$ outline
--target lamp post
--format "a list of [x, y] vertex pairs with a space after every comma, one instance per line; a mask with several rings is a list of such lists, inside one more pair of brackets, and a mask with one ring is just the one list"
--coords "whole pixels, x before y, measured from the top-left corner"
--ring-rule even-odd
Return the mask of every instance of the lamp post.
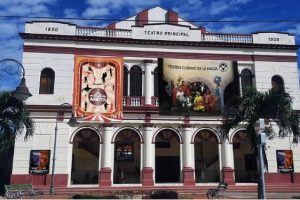
[[[54, 193], [54, 178], [55, 170], [56, 152], [57, 134], [58, 127], [57, 126], [59, 114], [59, 109], [56, 114], [55, 132], [54, 139], [53, 155], [52, 162], [52, 171], [51, 178], [50, 191], [50, 195], [53, 195]], [[75, 117], [74, 118], [74, 113], [72, 112], [71, 118], [70, 118], [68, 123], [67, 123], [70, 127], [74, 127], [77, 123], [77, 121]], [[64, 103], [59, 106], [61, 108], [62, 108], [66, 106], [71, 106], [72, 108], [72, 105], [68, 103]]]
[[[0, 61], [0, 72], [5, 72], [10, 75], [20, 74], [20, 75], [22, 74], [22, 76], [20, 84], [15, 90], [14, 93], [13, 92], [15, 98], [21, 101], [23, 101], [25, 100], [32, 95], [29, 91], [26, 85], [25, 74], [25, 70], [23, 66], [19, 61], [12, 59], [4, 59]], [[0, 80], [2, 78], [1, 74], [0, 76]], [[22, 73], [21, 70], [20, 69], [22, 69]]]
[[264, 132], [263, 132], [265, 127], [264, 120], [265, 119], [259, 119], [259, 131], [256, 132], [258, 133], [256, 136], [256, 142], [258, 150], [258, 169], [259, 173], [258, 188], [258, 199], [266, 199], [265, 183], [264, 174], [264, 169], [263, 150], [264, 145], [265, 147], [266, 141], [266, 136]]

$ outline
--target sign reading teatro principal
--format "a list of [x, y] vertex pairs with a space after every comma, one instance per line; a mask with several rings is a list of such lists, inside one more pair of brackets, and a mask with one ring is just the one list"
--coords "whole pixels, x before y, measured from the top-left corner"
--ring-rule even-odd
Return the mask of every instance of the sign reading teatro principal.
[[132, 38], [135, 39], [143, 39], [160, 40], [181, 41], [201, 41], [201, 31], [198, 29], [192, 29], [191, 27], [182, 25], [160, 24], [153, 24], [149, 25], [146, 25], [142, 27], [132, 27]]

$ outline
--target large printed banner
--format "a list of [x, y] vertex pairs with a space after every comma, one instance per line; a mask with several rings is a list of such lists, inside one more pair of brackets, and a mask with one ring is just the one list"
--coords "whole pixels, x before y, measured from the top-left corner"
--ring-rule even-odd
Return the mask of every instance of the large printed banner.
[[117, 121], [122, 119], [123, 113], [122, 102], [123, 94], [122, 96], [123, 74], [123, 58], [107, 57], [97, 57], [75, 56], [75, 77], [74, 84], [75, 94], [74, 103], [76, 111], [76, 115], [79, 117], [84, 117], [85, 120], [91, 120], [103, 122]]
[[292, 150], [276, 150], [277, 166], [278, 172], [285, 173], [289, 173], [294, 172], [293, 155], [293, 154]]
[[49, 172], [50, 151], [51, 150], [31, 150], [30, 153], [30, 160], [29, 173], [32, 174], [36, 174], [41, 175], [48, 174]]
[[191, 115], [200, 115], [219, 114], [223, 112], [225, 108], [227, 99], [239, 93], [239, 89], [237, 68], [234, 61], [203, 60], [175, 59], [163, 58], [165, 59], [159, 59], [159, 108], [160, 114]]

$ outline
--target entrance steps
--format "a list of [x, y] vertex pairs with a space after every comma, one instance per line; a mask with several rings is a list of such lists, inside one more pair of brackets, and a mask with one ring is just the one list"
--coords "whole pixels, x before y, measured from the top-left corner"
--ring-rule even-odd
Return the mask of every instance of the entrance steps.
[[[121, 186], [105, 187], [65, 187], [59, 186], [55, 187], [55, 194], [61, 194], [59, 195], [70, 194], [90, 194], [97, 195], [95, 194], [107, 195], [111, 195], [134, 194], [132, 195], [148, 194], [152, 192], [150, 191], [157, 190], [169, 190], [176, 191], [179, 193], [206, 193], [208, 189], [213, 188], [217, 188], [217, 183], [216, 185], [190, 186], [157, 186], [153, 187], [131, 186], [125, 186], [119, 187]], [[292, 193], [300, 191], [300, 184], [285, 184], [283, 185], [266, 185], [266, 192], [290, 192]], [[257, 192], [257, 184], [248, 184], [250, 185], [245, 184], [241, 185], [237, 184], [238, 185], [229, 185], [227, 192]], [[40, 188], [45, 194], [49, 194], [49, 186], [35, 186], [35, 188]]]

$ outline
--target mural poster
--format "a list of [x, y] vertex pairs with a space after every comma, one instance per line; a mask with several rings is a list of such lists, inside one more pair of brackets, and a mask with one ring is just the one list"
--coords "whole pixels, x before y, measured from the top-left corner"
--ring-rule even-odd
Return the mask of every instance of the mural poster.
[[237, 68], [234, 61], [203, 60], [175, 59], [165, 58], [163, 59], [159, 59], [159, 113], [162, 114], [173, 115], [171, 114], [180, 115], [212, 115], [221, 114], [226, 107], [226, 102], [231, 97], [239, 94], [239, 85]]
[[29, 173], [32, 174], [36, 174], [41, 175], [50, 173], [49, 172], [49, 168], [50, 154], [50, 150], [31, 150], [30, 153], [30, 160]]
[[123, 74], [123, 58], [107, 57], [95, 57], [75, 56], [75, 77], [74, 81], [75, 97], [74, 101], [77, 117], [84, 117], [85, 120], [92, 120], [104, 122], [116, 121], [122, 119], [123, 113], [122, 102], [123, 94], [122, 96]]
[[292, 150], [276, 150], [277, 166], [278, 172], [285, 173], [289, 173], [294, 172], [293, 155], [293, 154]]

